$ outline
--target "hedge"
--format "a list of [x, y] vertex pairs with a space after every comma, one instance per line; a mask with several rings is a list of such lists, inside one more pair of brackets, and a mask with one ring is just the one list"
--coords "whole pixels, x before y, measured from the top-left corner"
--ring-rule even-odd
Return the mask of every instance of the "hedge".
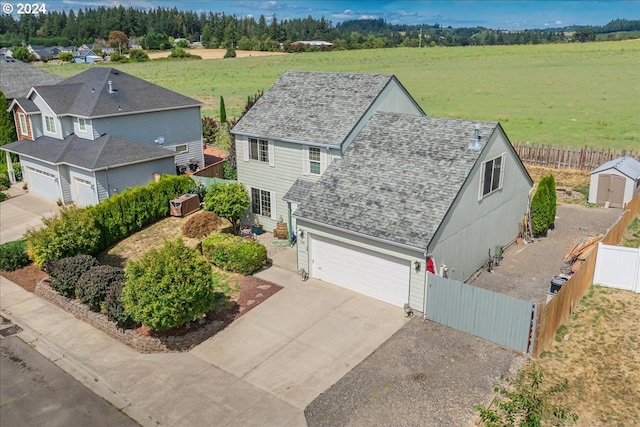
[[57, 292], [66, 297], [73, 298], [76, 296], [76, 286], [79, 280], [85, 272], [89, 271], [91, 268], [99, 265], [97, 259], [89, 255], [80, 254], [75, 256], [47, 262], [46, 269], [50, 276], [51, 285]]
[[202, 242], [202, 247], [203, 255], [213, 264], [225, 270], [240, 273], [244, 275], [251, 274], [264, 266], [267, 261], [267, 251], [265, 246], [255, 241], [233, 235], [221, 233], [217, 233], [206, 237]]
[[92, 267], [81, 275], [76, 285], [75, 294], [80, 301], [88, 306], [92, 311], [100, 311], [102, 305], [106, 300], [108, 294], [111, 288], [115, 286], [120, 285], [125, 281], [125, 274], [123, 270], [119, 268], [107, 265], [99, 265]]
[[542, 236], [547, 234], [549, 227], [550, 198], [548, 194], [549, 190], [547, 185], [543, 185], [540, 182], [531, 202], [531, 213], [532, 229], [534, 236]]
[[7, 271], [12, 271], [25, 266], [30, 262], [26, 250], [26, 242], [23, 240], [18, 240], [16, 241], [8, 242], [0, 245], [0, 269]]

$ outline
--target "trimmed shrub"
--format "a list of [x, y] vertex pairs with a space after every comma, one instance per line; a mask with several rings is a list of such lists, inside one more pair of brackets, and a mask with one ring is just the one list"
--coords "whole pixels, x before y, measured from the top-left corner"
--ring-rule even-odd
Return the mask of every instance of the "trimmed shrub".
[[75, 291], [76, 297], [94, 311], [99, 311], [103, 302], [105, 302], [107, 295], [111, 287], [124, 283], [125, 279], [125, 275], [124, 270], [107, 265], [98, 265], [91, 268], [82, 274], [77, 283]]
[[12, 271], [25, 266], [30, 262], [26, 250], [26, 242], [23, 240], [18, 240], [16, 241], [8, 242], [0, 245], [0, 269], [7, 271]]
[[205, 238], [202, 242], [202, 247], [203, 255], [213, 264], [225, 270], [240, 273], [244, 275], [251, 274], [267, 264], [267, 251], [265, 246], [255, 241], [228, 234], [215, 234]]
[[161, 249], [152, 249], [139, 260], [130, 262], [126, 269], [127, 280], [121, 296], [127, 314], [135, 321], [154, 330], [165, 330], [180, 326], [187, 322], [194, 321], [210, 310], [215, 298], [215, 282], [210, 265], [196, 250], [186, 247], [181, 239], [174, 241], [167, 241]]
[[74, 256], [47, 262], [46, 270], [50, 276], [51, 281], [51, 285], [57, 292], [66, 297], [73, 298], [76, 294], [76, 286], [81, 276], [91, 268], [99, 265], [97, 259], [89, 255], [82, 254]]
[[7, 197], [8, 197], [6, 193], [0, 192], [0, 202], [1, 202], [7, 199]]
[[9, 188], [10, 186], [10, 181], [8, 175], [5, 173], [0, 173], [0, 190], [5, 190]]
[[113, 283], [106, 295], [104, 307], [107, 317], [114, 322], [121, 328], [125, 328], [131, 326], [134, 322], [132, 318], [127, 314], [125, 313], [124, 306], [121, 299], [121, 296], [125, 281], [124, 280]]
[[549, 203], [548, 186], [539, 184], [535, 194], [534, 195], [531, 202], [531, 213], [532, 229], [534, 236], [541, 236], [546, 235], [549, 227]]
[[203, 211], [194, 215], [191, 215], [183, 225], [182, 230], [182, 235], [186, 237], [200, 239], [216, 232], [222, 221], [214, 212]]
[[83, 208], [70, 207], [64, 209], [56, 216], [43, 219], [44, 228], [29, 230], [26, 235], [28, 255], [40, 269], [49, 261], [81, 254], [96, 254], [100, 249], [101, 233], [91, 212]]
[[242, 183], [214, 183], [208, 189], [204, 202], [204, 209], [208, 211], [213, 211], [219, 216], [228, 219], [233, 227], [234, 234], [237, 234], [239, 229], [239, 219], [244, 216], [250, 204], [249, 193]]
[[556, 185], [554, 176], [551, 174], [546, 177], [546, 185], [548, 189], [548, 194], [549, 200], [548, 198], [549, 210], [549, 224], [552, 228], [555, 221], [556, 212], [557, 204], [557, 198]]

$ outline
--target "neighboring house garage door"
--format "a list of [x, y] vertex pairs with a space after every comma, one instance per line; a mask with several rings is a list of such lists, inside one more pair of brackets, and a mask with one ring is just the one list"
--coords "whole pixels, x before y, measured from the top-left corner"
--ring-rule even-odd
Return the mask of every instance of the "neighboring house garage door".
[[56, 181], [56, 175], [50, 172], [27, 166], [26, 168], [28, 175], [28, 179], [29, 189], [33, 192], [53, 200], [58, 199], [58, 185]]
[[93, 186], [91, 182], [80, 178], [74, 177], [74, 183], [75, 199], [76, 203], [80, 206], [89, 206], [95, 204], [95, 198]]
[[410, 273], [410, 262], [333, 240], [313, 235], [310, 238], [311, 264], [312, 262], [311, 276], [389, 303], [398, 306], [403, 306], [408, 300]]

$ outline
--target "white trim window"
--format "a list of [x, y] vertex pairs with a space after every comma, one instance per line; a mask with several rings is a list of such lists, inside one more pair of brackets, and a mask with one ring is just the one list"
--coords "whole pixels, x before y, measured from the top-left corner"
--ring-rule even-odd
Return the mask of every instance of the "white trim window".
[[45, 121], [45, 127], [48, 133], [56, 133], [56, 127], [55, 118], [51, 116], [46, 116], [44, 117]]
[[482, 163], [480, 184], [479, 193], [479, 200], [488, 195], [502, 188], [503, 184], [505, 160], [505, 154], [503, 153], [502, 155]]
[[86, 119], [78, 117], [78, 127], [79, 131], [86, 132], [87, 128], [87, 126]]
[[174, 151], [177, 153], [181, 153], [188, 152], [188, 145], [186, 144], [180, 144], [182, 145], [178, 145], [174, 146]]
[[20, 134], [23, 135], [29, 135], [28, 130], [28, 128], [26, 120], [26, 115], [23, 113], [19, 112], [18, 115], [19, 120]]
[[317, 175], [321, 175], [321, 165], [320, 161], [321, 153], [321, 149], [318, 147], [309, 147], [308, 151], [309, 169], [310, 174]]
[[314, 175], [318, 176], [322, 174], [326, 168], [327, 160], [327, 150], [318, 147], [308, 146], [302, 146], [303, 175]]
[[249, 138], [249, 149], [250, 159], [265, 162], [269, 162], [269, 145], [267, 140], [258, 139], [254, 138]]
[[251, 212], [254, 214], [269, 217], [275, 220], [276, 210], [276, 206], [275, 193], [255, 188], [251, 188], [250, 194], [251, 198]]

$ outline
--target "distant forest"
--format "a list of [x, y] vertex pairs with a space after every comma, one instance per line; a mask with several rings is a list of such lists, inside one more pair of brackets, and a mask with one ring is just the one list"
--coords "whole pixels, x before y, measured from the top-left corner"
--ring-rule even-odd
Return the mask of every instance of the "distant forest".
[[[67, 12], [50, 12], [38, 15], [23, 15], [18, 21], [10, 15], [0, 15], [0, 46], [9, 47], [27, 44], [74, 46], [107, 39], [111, 30], [121, 30], [130, 39], [135, 39], [145, 49], [165, 49], [171, 47], [172, 39], [183, 38], [193, 42], [201, 42], [206, 47], [236, 48], [246, 50], [279, 50], [281, 42], [286, 50], [293, 50], [292, 42], [303, 40], [321, 40], [333, 43], [335, 49], [359, 49], [403, 46], [407, 47], [485, 45], [534, 44], [576, 41], [580, 42], [607, 39], [615, 39], [640, 37], [640, 20], [617, 19], [603, 26], [572, 27], [515, 31], [511, 30], [497, 30], [480, 27], [466, 28], [445, 28], [438, 25], [392, 25], [380, 19], [346, 21], [333, 25], [329, 20], [322, 18], [289, 19], [241, 17], [216, 13], [200, 13], [161, 8], [144, 10], [120, 7], [88, 9]], [[319, 49], [308, 46], [302, 49]]]

